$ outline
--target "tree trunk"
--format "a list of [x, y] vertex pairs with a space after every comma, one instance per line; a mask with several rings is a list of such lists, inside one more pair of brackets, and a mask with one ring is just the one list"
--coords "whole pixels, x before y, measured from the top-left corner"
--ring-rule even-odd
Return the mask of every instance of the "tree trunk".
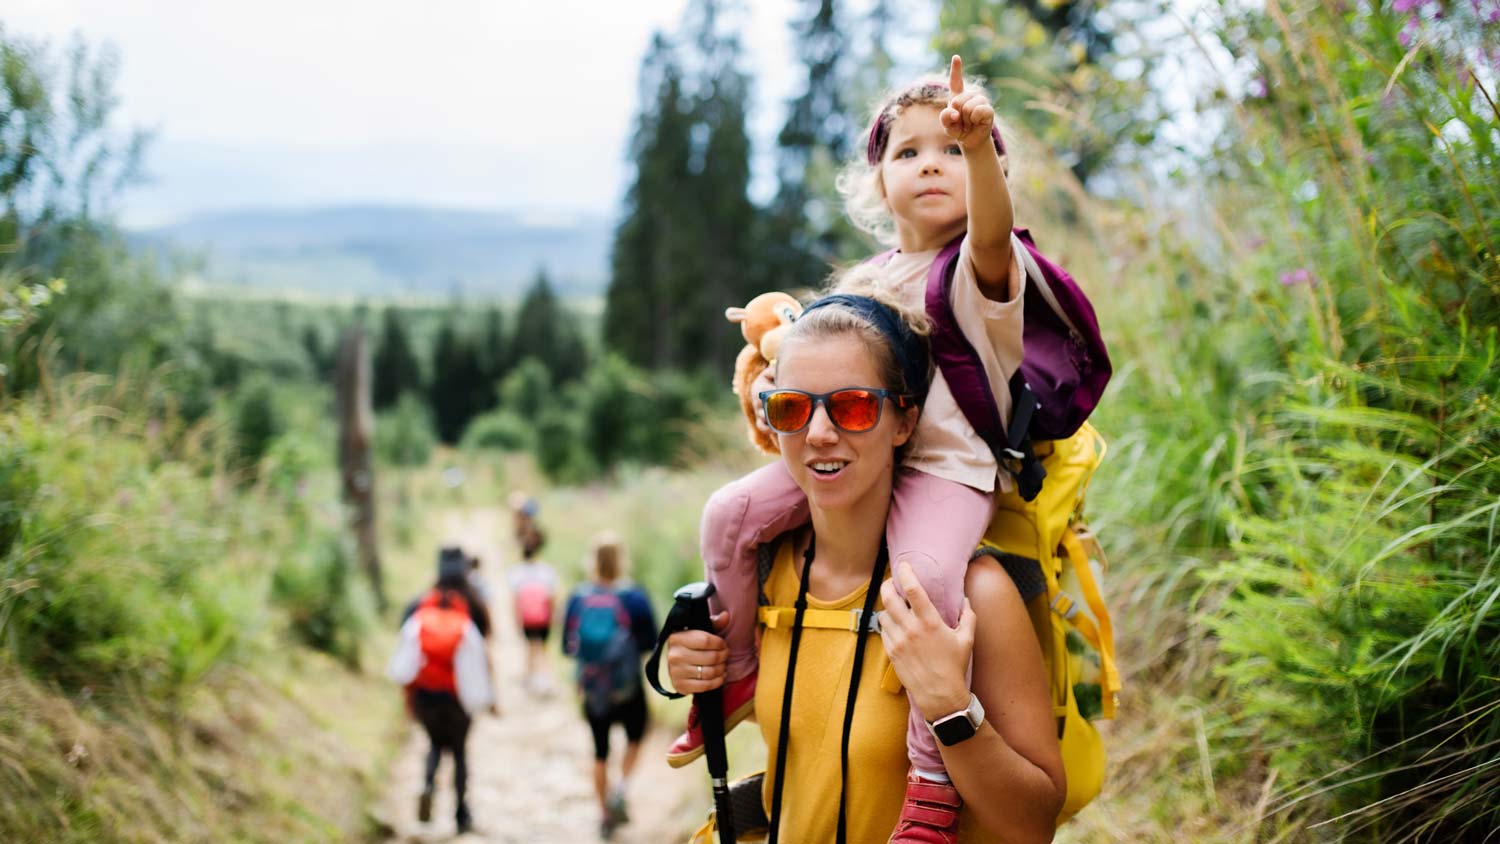
[[376, 539], [375, 492], [371, 452], [374, 426], [371, 393], [371, 366], [363, 329], [355, 326], [346, 332], [340, 343], [335, 377], [339, 425], [339, 454], [343, 495], [351, 509], [350, 520], [355, 536], [360, 567], [367, 573], [378, 608], [384, 611], [387, 605]]

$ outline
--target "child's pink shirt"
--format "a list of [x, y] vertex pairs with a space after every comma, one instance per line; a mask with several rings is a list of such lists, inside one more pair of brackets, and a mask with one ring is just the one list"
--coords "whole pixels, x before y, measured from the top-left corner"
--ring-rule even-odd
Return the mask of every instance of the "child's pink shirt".
[[[959, 327], [981, 358], [1001, 419], [1009, 422], [1011, 413], [1010, 379], [1019, 367], [1023, 352], [1023, 305], [1025, 271], [1020, 251], [1026, 247], [1012, 234], [1013, 261], [1010, 273], [1010, 298], [1002, 303], [987, 298], [979, 289], [969, 241], [963, 241], [952, 287], [952, 309]], [[1013, 489], [1013, 479], [999, 467], [992, 453], [962, 413], [941, 372], [935, 371], [913, 443], [904, 462], [905, 466], [988, 493]], [[924, 311], [928, 272], [940, 249], [914, 253], [895, 253], [881, 269], [876, 286], [913, 310]]]

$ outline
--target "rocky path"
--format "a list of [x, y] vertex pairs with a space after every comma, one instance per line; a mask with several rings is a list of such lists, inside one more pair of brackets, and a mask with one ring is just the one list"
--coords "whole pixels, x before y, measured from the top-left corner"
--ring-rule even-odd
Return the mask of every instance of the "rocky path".
[[[456, 837], [450, 763], [446, 757], [438, 773], [438, 788], [431, 823], [422, 824], [415, 818], [427, 740], [415, 724], [395, 763], [384, 816], [393, 831], [390, 842], [525, 842], [529, 844], [574, 844], [599, 840], [599, 809], [591, 786], [592, 742], [568, 676], [559, 668], [555, 692], [549, 697], [532, 697], [522, 690], [524, 647], [512, 614], [501, 561], [507, 559], [496, 538], [503, 536], [500, 511], [471, 510], [448, 514], [445, 534], [481, 557], [483, 573], [492, 590], [495, 634], [491, 649], [499, 680], [501, 717], [483, 716], [475, 722], [469, 738], [469, 803], [475, 823], [474, 832]], [[669, 769], [663, 760], [669, 726], [657, 724], [648, 732], [627, 798], [632, 822], [620, 828], [610, 840], [623, 844], [662, 844], [685, 841], [707, 804], [694, 776]], [[617, 726], [611, 740], [612, 764], [616, 765], [625, 739]]]

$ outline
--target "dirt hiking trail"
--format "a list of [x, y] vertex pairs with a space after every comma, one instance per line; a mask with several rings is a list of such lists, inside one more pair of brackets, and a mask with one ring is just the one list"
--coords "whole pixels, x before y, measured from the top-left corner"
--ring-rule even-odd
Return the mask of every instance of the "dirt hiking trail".
[[[600, 812], [592, 785], [592, 739], [574, 690], [571, 670], [558, 663], [551, 697], [537, 698], [523, 691], [524, 643], [514, 619], [504, 568], [512, 552], [502, 537], [509, 536], [508, 514], [497, 508], [455, 511], [445, 514], [443, 536], [481, 559], [481, 571], [491, 591], [493, 626], [491, 653], [496, 669], [501, 717], [486, 715], [476, 719], [468, 738], [468, 799], [475, 829], [457, 837], [451, 761], [445, 756], [439, 769], [431, 823], [422, 824], [415, 816], [428, 740], [415, 722], [393, 766], [383, 815], [393, 833], [390, 842], [429, 842], [563, 844], [599, 841]], [[674, 725], [653, 722], [645, 737], [627, 797], [631, 821], [618, 829], [610, 840], [622, 844], [662, 844], [685, 841], [708, 807], [705, 791], [690, 772], [670, 770], [663, 759]], [[618, 760], [624, 748], [624, 731], [616, 725], [611, 736], [611, 783], [618, 775]], [[548, 649], [557, 649], [556, 629]]]

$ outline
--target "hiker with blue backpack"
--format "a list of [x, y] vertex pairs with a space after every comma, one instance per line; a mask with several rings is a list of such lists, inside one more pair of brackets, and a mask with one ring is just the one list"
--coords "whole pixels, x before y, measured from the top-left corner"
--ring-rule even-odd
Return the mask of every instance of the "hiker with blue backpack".
[[[865, 153], [839, 180], [852, 222], [895, 248], [835, 276], [834, 292], [887, 296], [911, 311], [926, 311], [933, 325], [933, 355], [940, 363], [910, 444], [897, 467], [885, 531], [893, 568], [909, 570], [945, 625], [959, 624], [970, 557], [991, 521], [997, 496], [1018, 491], [1030, 501], [1043, 474], [1030, 446], [1049, 414], [1074, 410], [1041, 404], [1030, 386], [1053, 387], [1027, 370], [1033, 327], [1068, 322], [1062, 347], [1041, 352], [1058, 354], [1094, 381], [1078, 393], [1085, 418], [1108, 375], [1108, 362], [1086, 299], [1068, 296], [1070, 280], [1037, 252], [1027, 232], [1016, 229], [1006, 177], [1008, 161], [992, 105], [982, 90], [963, 79], [961, 58], [953, 56], [947, 78], [923, 78], [898, 90], [880, 103], [867, 135]], [[808, 494], [784, 461], [777, 461], [717, 491], [706, 504], [699, 534], [706, 571], [728, 620], [723, 715], [727, 729], [742, 721], [755, 709], [758, 663], [755, 645], [758, 548], [810, 520]], [[888, 838], [892, 844], [956, 841], [959, 798], [937, 740], [924, 721], [921, 703], [912, 697], [906, 730], [909, 770], [906, 797]], [[770, 430], [783, 405], [811, 408], [816, 399], [831, 416], [867, 399], [852, 390], [824, 396], [781, 390], [779, 368], [771, 365], [750, 389]], [[699, 714], [691, 710], [687, 730], [669, 748], [668, 762], [679, 767], [703, 754]], [[807, 467], [812, 484], [836, 484], [850, 468], [846, 461], [830, 460]]]
[[[626, 552], [620, 536], [607, 531], [595, 538], [591, 554], [592, 577], [569, 596], [564, 618], [564, 652], [577, 659], [577, 681], [583, 702], [583, 712], [592, 732], [594, 748], [593, 780], [601, 811], [600, 835], [607, 840], [618, 826], [627, 821], [626, 796], [648, 719], [641, 665], [643, 654], [650, 652], [656, 640], [656, 621], [648, 595], [626, 579]], [[610, 786], [608, 768], [610, 730], [617, 723], [624, 728], [627, 741], [618, 782]]]

